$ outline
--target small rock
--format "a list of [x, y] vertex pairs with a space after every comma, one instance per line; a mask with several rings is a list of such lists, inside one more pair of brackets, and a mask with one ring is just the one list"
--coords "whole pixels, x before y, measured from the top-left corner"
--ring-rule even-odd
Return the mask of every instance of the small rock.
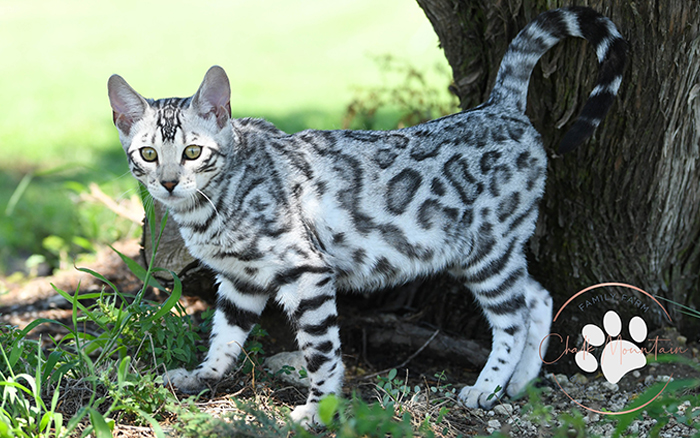
[[[292, 385], [300, 387], [309, 387], [309, 378], [301, 378], [299, 371], [306, 366], [304, 357], [301, 351], [296, 351], [294, 352], [282, 352], [270, 357], [266, 358], [264, 362], [264, 367], [270, 370], [271, 374], [276, 374], [281, 380]], [[295, 370], [288, 373], [284, 371], [285, 367], [292, 368]]]
[[628, 427], [627, 432], [629, 432], [631, 434], [638, 434], [639, 432], [640, 426], [640, 422], [637, 420], [636, 420], [632, 422], [632, 424]]
[[584, 422], [587, 424], [593, 423], [593, 424], [597, 423], [600, 419], [600, 415], [596, 413], [590, 412], [584, 418]]
[[638, 370], [634, 370], [632, 373], [632, 375], [634, 378], [638, 378], [642, 375], [641, 374]]
[[675, 380], [671, 377], [667, 375], [660, 375], [656, 377], [656, 381], [659, 382], [665, 382], [671, 381]]
[[71, 308], [71, 303], [67, 299], [60, 295], [55, 295], [45, 300], [44, 304], [46, 309], [67, 309]]
[[601, 382], [601, 387], [605, 389], [606, 390], [613, 392], [617, 392], [619, 390], [619, 386], [617, 384], [606, 381], [605, 382]]
[[501, 404], [494, 406], [493, 410], [496, 414], [504, 416], [508, 416], [512, 415], [513, 411], [513, 407], [512, 405], [508, 403], [503, 403], [505, 404]]
[[588, 378], [582, 374], [580, 373], [576, 373], [571, 377], [570, 382], [576, 384], [584, 384], [588, 383]]
[[644, 380], [644, 385], [647, 386], [651, 386], [656, 380], [654, 376], [650, 375], [648, 375]]
[[687, 337], [680, 335], [676, 337], [676, 341], [677, 341], [679, 345], [684, 346], [687, 344]]
[[501, 424], [499, 420], [492, 420], [488, 421], [487, 426], [487, 430], [489, 434], [490, 434], [501, 428]]
[[569, 377], [564, 374], [556, 374], [558, 375], [553, 375], [553, 381], [560, 384], [561, 385], [565, 385], [569, 384]]

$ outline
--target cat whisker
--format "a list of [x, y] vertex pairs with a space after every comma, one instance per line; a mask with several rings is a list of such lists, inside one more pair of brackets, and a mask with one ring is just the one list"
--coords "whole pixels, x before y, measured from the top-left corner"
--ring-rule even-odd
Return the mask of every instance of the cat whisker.
[[214, 210], [216, 215], [219, 216], [219, 214], [218, 210], [215, 205], [212, 201], [202, 190], [198, 189], [197, 188], [197, 193], [198, 193], [204, 197], [212, 207]]

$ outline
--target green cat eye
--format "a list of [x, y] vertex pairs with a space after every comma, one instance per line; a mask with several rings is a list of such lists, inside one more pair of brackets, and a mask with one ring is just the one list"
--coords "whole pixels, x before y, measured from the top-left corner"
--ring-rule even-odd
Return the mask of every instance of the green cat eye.
[[201, 154], [202, 149], [200, 146], [194, 145], [190, 145], [185, 148], [184, 155], [185, 158], [191, 160], [197, 159]]
[[155, 149], [151, 147], [144, 147], [140, 149], [140, 153], [143, 159], [147, 162], [152, 162], [158, 159], [158, 155]]

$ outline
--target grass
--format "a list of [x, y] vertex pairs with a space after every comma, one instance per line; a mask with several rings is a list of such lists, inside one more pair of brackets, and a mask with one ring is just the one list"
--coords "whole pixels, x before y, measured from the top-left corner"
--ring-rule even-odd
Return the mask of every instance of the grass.
[[84, 250], [73, 242], [76, 236], [92, 242], [107, 243], [139, 231], [109, 211], [78, 200], [90, 182], [98, 183], [104, 192], [120, 201], [136, 192], [113, 125], [106, 93], [106, 81], [110, 74], [119, 73], [148, 98], [193, 94], [209, 66], [217, 63], [226, 69], [232, 84], [232, 105], [234, 116], [266, 117], [290, 133], [310, 127], [325, 129], [341, 128], [343, 115], [357, 88], [379, 86], [383, 78], [373, 57], [388, 54], [408, 59], [416, 66], [446, 65], [429, 23], [417, 5], [397, 0], [374, 2], [367, 0], [289, 2], [282, 0], [255, 2], [218, 0], [203, 2], [171, 0], [133, 1], [28, 0], [0, 3], [0, 77], [0, 149], [4, 155], [0, 163], [0, 274], [24, 267], [21, 260], [38, 253], [55, 266], [57, 257], [44, 243], [45, 239], [56, 235], [73, 254]]

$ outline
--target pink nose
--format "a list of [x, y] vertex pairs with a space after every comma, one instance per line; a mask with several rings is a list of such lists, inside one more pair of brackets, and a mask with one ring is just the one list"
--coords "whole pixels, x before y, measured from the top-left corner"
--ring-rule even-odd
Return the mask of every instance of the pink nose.
[[161, 184], [164, 188], [165, 187], [168, 192], [172, 192], [177, 185], [179, 183], [176, 181], [162, 181]]

